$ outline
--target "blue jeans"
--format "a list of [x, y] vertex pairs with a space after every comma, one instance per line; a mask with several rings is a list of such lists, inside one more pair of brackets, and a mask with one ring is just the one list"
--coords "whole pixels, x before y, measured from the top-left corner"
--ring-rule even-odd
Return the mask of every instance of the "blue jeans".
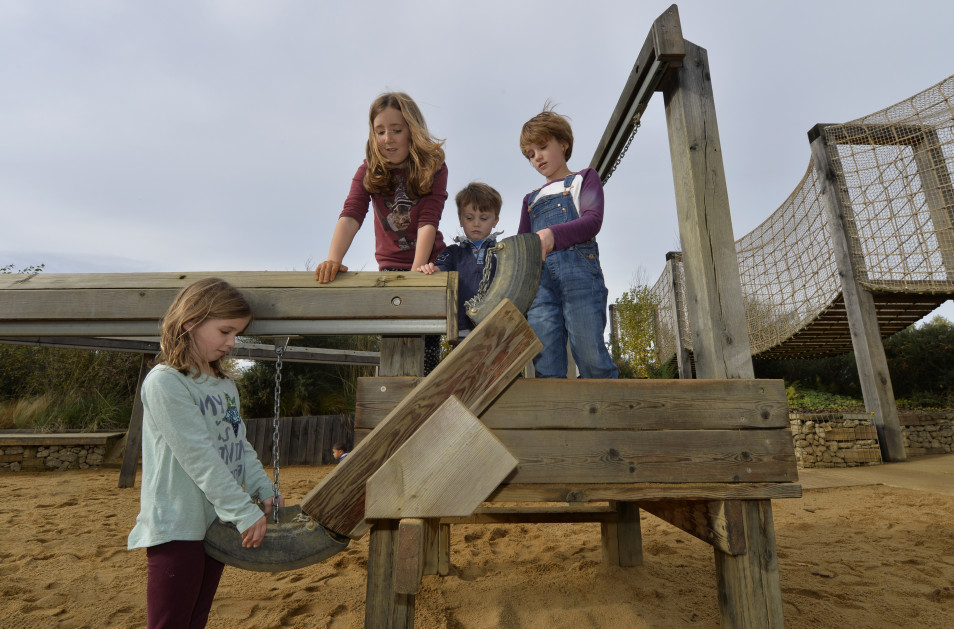
[[530, 326], [543, 344], [543, 350], [532, 361], [538, 378], [566, 378], [568, 365], [567, 348], [568, 341], [581, 378], [618, 378], [618, 371], [609, 354], [603, 336], [606, 325], [606, 310], [608, 294], [599, 261], [596, 243], [578, 245], [569, 249], [551, 252], [543, 263], [540, 285], [535, 299], [527, 315]]

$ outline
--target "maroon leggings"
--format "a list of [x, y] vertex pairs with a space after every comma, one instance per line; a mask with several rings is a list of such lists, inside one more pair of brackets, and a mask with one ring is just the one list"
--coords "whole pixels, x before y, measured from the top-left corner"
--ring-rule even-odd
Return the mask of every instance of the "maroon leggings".
[[200, 629], [205, 627], [217, 587], [224, 568], [224, 564], [206, 555], [202, 541], [174, 541], [147, 548], [147, 629], [174, 628]]

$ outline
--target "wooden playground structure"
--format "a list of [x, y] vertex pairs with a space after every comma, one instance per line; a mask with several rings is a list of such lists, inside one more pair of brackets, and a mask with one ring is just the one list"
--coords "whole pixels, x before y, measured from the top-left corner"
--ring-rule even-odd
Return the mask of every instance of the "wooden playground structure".
[[[654, 22], [593, 161], [601, 173], [609, 173], [654, 91], [664, 92], [692, 324], [697, 380], [651, 381], [549, 381], [518, 377], [541, 346], [520, 311], [504, 299], [427, 377], [423, 377], [423, 334], [457, 335], [457, 274], [345, 273], [332, 284], [318, 285], [309, 273], [215, 273], [244, 291], [256, 313], [249, 335], [328, 334], [382, 334], [379, 376], [360, 381], [355, 450], [304, 497], [300, 508], [333, 534], [356, 539], [370, 533], [365, 627], [413, 628], [415, 595], [424, 574], [448, 574], [448, 527], [458, 522], [600, 522], [604, 562], [634, 568], [643, 563], [639, 510], [645, 510], [713, 546], [722, 627], [783, 627], [784, 622], [771, 500], [801, 496], [782, 381], [754, 380], [705, 49], [683, 39], [675, 4]], [[154, 336], [157, 322], [178, 289], [206, 274], [168, 274], [7, 276], [0, 280], [0, 336]], [[139, 442], [132, 422], [122, 475], [134, 474]]]

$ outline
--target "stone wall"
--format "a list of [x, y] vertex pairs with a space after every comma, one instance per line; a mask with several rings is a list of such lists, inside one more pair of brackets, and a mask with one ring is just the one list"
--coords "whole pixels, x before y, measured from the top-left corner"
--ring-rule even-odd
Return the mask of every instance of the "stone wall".
[[[798, 466], [802, 468], [823, 467], [849, 467], [882, 463], [876, 428], [869, 413], [792, 413], [789, 415]], [[907, 456], [954, 453], [954, 412], [902, 412], [899, 417]]]
[[107, 447], [100, 445], [49, 446], [35, 445], [13, 445], [0, 447], [0, 471], [60, 471], [74, 469], [96, 468], [104, 462], [107, 454]]

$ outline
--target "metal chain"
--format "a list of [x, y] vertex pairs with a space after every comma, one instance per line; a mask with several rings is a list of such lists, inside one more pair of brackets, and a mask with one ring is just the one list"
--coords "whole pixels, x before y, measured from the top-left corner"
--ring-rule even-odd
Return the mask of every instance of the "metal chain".
[[641, 124], [640, 119], [642, 114], [637, 114], [633, 119], [634, 126], [623, 148], [612, 167], [605, 177], [602, 180], [603, 186], [607, 183], [623, 159], [631, 144], [636, 135], [637, 131]]
[[491, 282], [491, 277], [493, 264], [493, 256], [496, 251], [504, 246], [501, 242], [494, 246], [487, 248], [483, 273], [476, 293], [473, 297], [465, 302], [465, 309], [469, 311], [475, 311], [477, 306], [485, 295]]
[[280, 346], [276, 343], [275, 348], [276, 356], [274, 402], [273, 433], [272, 459], [273, 465], [273, 492], [275, 496], [273, 502], [272, 512], [275, 523], [279, 522], [278, 508], [280, 493], [280, 485], [279, 481], [280, 467], [279, 463], [280, 443], [279, 423], [280, 413], [281, 375], [282, 357], [287, 347], [290, 337], [285, 339], [284, 344]]

